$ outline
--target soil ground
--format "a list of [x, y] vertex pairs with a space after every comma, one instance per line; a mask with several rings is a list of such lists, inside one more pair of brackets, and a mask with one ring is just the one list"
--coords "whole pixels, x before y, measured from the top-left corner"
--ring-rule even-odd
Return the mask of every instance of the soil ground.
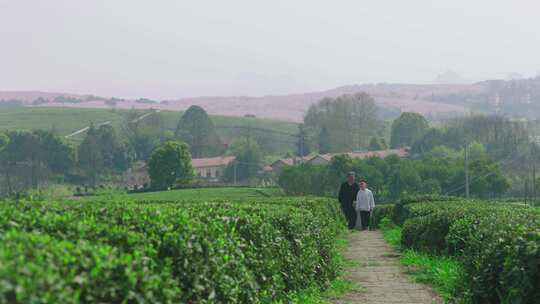
[[334, 304], [356, 303], [369, 304], [420, 304], [443, 303], [430, 287], [416, 282], [405, 274], [399, 260], [399, 253], [388, 245], [384, 240], [381, 231], [358, 231], [349, 234], [349, 245], [345, 252], [345, 258], [355, 264], [347, 270], [346, 278], [353, 282], [358, 288], [342, 297], [333, 301]]

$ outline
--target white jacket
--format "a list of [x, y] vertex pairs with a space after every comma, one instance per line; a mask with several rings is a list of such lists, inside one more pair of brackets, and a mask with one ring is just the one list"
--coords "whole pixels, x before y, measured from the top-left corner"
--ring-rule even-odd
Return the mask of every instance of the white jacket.
[[375, 206], [373, 194], [372, 193], [369, 189], [363, 190], [360, 189], [357, 194], [356, 200], [354, 204], [356, 210], [359, 211], [368, 211], [372, 210]]

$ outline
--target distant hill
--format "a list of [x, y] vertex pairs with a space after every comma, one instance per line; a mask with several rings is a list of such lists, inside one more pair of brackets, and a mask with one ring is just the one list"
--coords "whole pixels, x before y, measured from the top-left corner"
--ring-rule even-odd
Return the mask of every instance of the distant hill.
[[384, 117], [394, 117], [403, 111], [409, 111], [421, 113], [426, 115], [443, 116], [467, 113], [470, 109], [470, 102], [474, 103], [474, 99], [469, 96], [487, 96], [491, 86], [485, 83], [467, 84], [389, 84], [374, 84], [348, 85], [324, 91], [284, 95], [254, 96], [209, 96], [186, 98], [159, 102], [147, 99], [129, 100], [114, 98], [107, 98], [90, 95], [84, 95], [30, 91], [16, 91], [0, 92], [0, 107], [2, 100], [7, 101], [20, 100], [25, 106], [57, 106], [79, 108], [156, 109], [182, 111], [193, 105], [200, 105], [211, 114], [216, 115], [239, 116], [251, 116], [297, 122], [301, 121], [310, 105], [325, 97], [334, 97], [344, 94], [353, 94], [359, 92], [365, 92], [373, 96], [379, 106]]

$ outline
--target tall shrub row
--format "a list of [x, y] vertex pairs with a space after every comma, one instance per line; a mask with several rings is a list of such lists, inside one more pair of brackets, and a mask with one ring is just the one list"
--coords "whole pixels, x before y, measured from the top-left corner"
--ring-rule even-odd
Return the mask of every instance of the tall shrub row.
[[210, 203], [142, 202], [91, 202], [0, 203], [0, 303], [232, 303], [268, 303], [278, 300], [286, 301], [290, 292], [313, 286], [324, 288], [337, 275], [339, 268], [336, 258], [335, 238], [342, 228], [342, 218], [336, 203], [330, 200], [306, 199], [282, 199], [243, 203], [217, 202]]
[[421, 199], [405, 200], [394, 207], [393, 217], [398, 222], [403, 222], [402, 239], [403, 246], [439, 254], [452, 255], [458, 258], [464, 265], [465, 275], [456, 294], [460, 294], [473, 303], [537, 303], [540, 296], [540, 209], [513, 203], [492, 203], [484, 201], [469, 201], [443, 198], [439, 200], [432, 198], [425, 200]]

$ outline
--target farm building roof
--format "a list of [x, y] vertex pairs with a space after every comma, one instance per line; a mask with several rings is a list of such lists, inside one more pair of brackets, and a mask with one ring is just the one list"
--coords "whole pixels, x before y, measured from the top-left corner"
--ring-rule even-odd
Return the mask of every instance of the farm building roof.
[[310, 162], [317, 159], [321, 159], [325, 161], [331, 161], [332, 157], [345, 154], [349, 156], [354, 159], [360, 159], [372, 157], [379, 157], [384, 158], [391, 155], [396, 155], [401, 158], [404, 158], [408, 156], [408, 148], [402, 148], [400, 149], [392, 149], [373, 151], [358, 151], [342, 153], [337, 153], [317, 154], [312, 156], [308, 156], [301, 158], [290, 158], [280, 159], [271, 164], [270, 166], [274, 166], [276, 164], [280, 162], [286, 165], [295, 165], [295, 159], [297, 164], [299, 160], [303, 160], [305, 162]]
[[236, 158], [233, 156], [219, 156], [221, 157], [203, 158], [198, 158], [192, 159], [192, 166], [195, 168], [216, 167], [219, 167], [226, 166]]

